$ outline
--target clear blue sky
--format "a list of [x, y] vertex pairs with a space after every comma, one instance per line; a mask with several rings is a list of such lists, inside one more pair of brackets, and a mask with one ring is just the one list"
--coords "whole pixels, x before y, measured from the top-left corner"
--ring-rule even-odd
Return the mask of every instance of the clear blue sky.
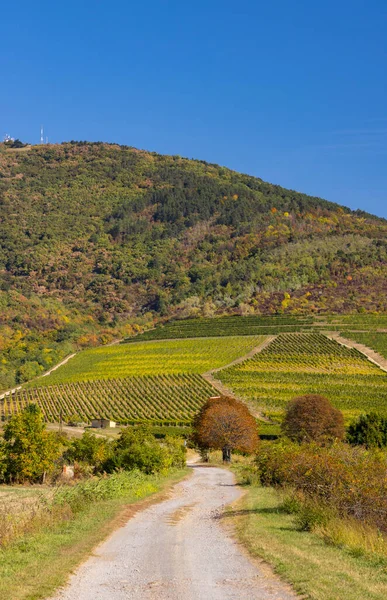
[[69, 140], [106, 140], [171, 154], [204, 159], [258, 176], [266, 180], [387, 217], [387, 0], [276, 0], [262, 2], [258, 0], [197, 0], [193, 1], [69, 0], [65, 2], [19, 0], [2, 4], [1, 15], [0, 67], [2, 78], [0, 101], [0, 135], [7, 133], [33, 143], [39, 142], [39, 126], [43, 123], [50, 142]]

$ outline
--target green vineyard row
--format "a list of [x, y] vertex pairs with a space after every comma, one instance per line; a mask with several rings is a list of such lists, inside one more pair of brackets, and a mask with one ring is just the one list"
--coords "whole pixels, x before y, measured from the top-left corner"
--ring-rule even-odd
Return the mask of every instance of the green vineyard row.
[[362, 412], [377, 410], [387, 414], [387, 374], [369, 361], [357, 350], [344, 347], [320, 334], [295, 334], [281, 334], [260, 353], [236, 366], [218, 372], [216, 377], [238, 394], [254, 405], [273, 412], [283, 409], [288, 401], [298, 395], [313, 393], [324, 394], [339, 408], [344, 411], [347, 418]]
[[148, 340], [205, 337], [253, 335], [267, 335], [291, 332], [308, 332], [354, 330], [375, 330], [387, 328], [387, 317], [383, 315], [368, 315], [356, 314], [354, 315], [328, 315], [309, 317], [285, 315], [273, 316], [232, 316], [209, 318], [202, 318], [172, 321], [135, 337], [126, 339], [123, 343], [129, 343]]
[[387, 333], [383, 332], [369, 332], [365, 333], [359, 332], [357, 333], [352, 332], [343, 334], [348, 338], [366, 346], [374, 350], [387, 359]]
[[264, 336], [244, 337], [229, 337], [227, 341], [215, 339], [158, 341], [122, 345], [104, 346], [81, 352], [49, 376], [33, 381], [32, 386], [49, 385], [63, 383], [148, 375], [165, 375], [187, 373], [201, 374], [213, 368], [221, 367], [246, 354], [265, 340]]
[[216, 390], [204, 379], [199, 375], [193, 374], [183, 375], [160, 375], [111, 379], [62, 384], [22, 390], [2, 400], [0, 404], [0, 418], [4, 421], [31, 402], [38, 404], [44, 413], [47, 422], [57, 422], [62, 418], [65, 422], [68, 417], [75, 415], [82, 421], [88, 422], [92, 419], [101, 418], [111, 419], [121, 423], [151, 422], [157, 424], [167, 424], [189, 423], [194, 415], [208, 397], [217, 394]]

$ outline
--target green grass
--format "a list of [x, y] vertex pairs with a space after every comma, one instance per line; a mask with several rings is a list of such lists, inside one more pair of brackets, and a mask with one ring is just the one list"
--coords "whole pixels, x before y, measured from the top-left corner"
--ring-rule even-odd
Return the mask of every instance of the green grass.
[[81, 352], [64, 365], [50, 375], [34, 381], [32, 386], [75, 382], [149, 375], [166, 375], [188, 373], [203, 373], [211, 369], [223, 366], [244, 355], [264, 341], [264, 336], [253, 336], [249, 337], [229, 337], [226, 342], [222, 339], [182, 340], [125, 344], [99, 347]]
[[288, 401], [296, 396], [311, 393], [324, 394], [350, 418], [361, 412], [372, 409], [387, 413], [387, 375], [356, 350], [346, 348], [320, 334], [283, 334], [253, 358], [233, 367], [217, 372], [216, 377], [238, 394], [254, 405], [267, 410], [283, 409]]
[[387, 573], [386, 564], [361, 557], [354, 557], [347, 550], [328, 545], [316, 534], [297, 531], [294, 516], [284, 513], [281, 509], [281, 501], [277, 492], [270, 488], [247, 486], [245, 495], [238, 503], [228, 510], [226, 521], [230, 520], [234, 523], [238, 539], [242, 542], [253, 556], [262, 558], [274, 567], [275, 571], [284, 579], [291, 583], [296, 591], [311, 600], [384, 600], [387, 596]]
[[37, 600], [47, 598], [55, 589], [66, 583], [69, 573], [87, 557], [95, 546], [121, 524], [117, 517], [127, 506], [158, 491], [162, 490], [183, 477], [188, 472], [184, 469], [165, 478], [147, 475], [124, 496], [89, 503], [86, 509], [77, 514], [74, 519], [62, 522], [52, 527], [43, 529], [34, 535], [28, 535], [0, 551], [0, 598], [6, 600]]

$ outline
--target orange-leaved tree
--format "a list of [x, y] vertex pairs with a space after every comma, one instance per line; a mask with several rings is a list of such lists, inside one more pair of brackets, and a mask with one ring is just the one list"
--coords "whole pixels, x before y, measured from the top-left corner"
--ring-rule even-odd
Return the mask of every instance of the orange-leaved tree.
[[231, 462], [231, 451], [236, 450], [248, 453], [254, 452], [257, 448], [259, 439], [257, 425], [256, 421], [249, 411], [245, 404], [233, 398], [225, 396], [219, 396], [208, 399], [194, 419], [193, 425], [194, 431], [194, 439], [200, 448], [209, 449], [218, 449], [222, 450], [223, 458], [224, 462]]
[[334, 408], [326, 397], [316, 394], [310, 394], [302, 396], [296, 397], [288, 404], [282, 426], [283, 432], [290, 438], [299, 442], [307, 442], [314, 441], [319, 443], [323, 443], [335, 440], [335, 439], [342, 440], [345, 433], [343, 415], [339, 410]]

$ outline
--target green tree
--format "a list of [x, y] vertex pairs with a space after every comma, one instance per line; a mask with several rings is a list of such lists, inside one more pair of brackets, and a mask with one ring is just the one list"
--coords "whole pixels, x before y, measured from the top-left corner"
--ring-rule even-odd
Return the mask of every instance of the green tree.
[[183, 444], [181, 440], [178, 442], [168, 438], [163, 442], [157, 441], [148, 427], [141, 426], [139, 427], [128, 427], [123, 430], [115, 444], [113, 455], [105, 463], [104, 468], [109, 472], [119, 469], [131, 470], [136, 469], [148, 474], [162, 472], [166, 472], [170, 467], [175, 466], [181, 467], [184, 461], [183, 457], [184, 453]]
[[4, 428], [4, 450], [6, 457], [6, 477], [9, 481], [21, 483], [26, 482], [44, 482], [46, 474], [54, 469], [55, 461], [60, 457], [60, 442], [56, 435], [46, 431], [42, 411], [34, 404], [30, 404], [22, 411], [11, 418]]
[[386, 417], [374, 412], [361, 415], [358, 419], [350, 424], [347, 434], [347, 439], [350, 444], [355, 445], [365, 445], [367, 448], [376, 447], [382, 448], [387, 446], [387, 417]]
[[108, 459], [112, 452], [112, 444], [105, 438], [98, 437], [89, 431], [85, 431], [81, 438], [77, 439], [74, 439], [64, 455], [65, 460], [72, 462], [77, 462], [86, 463], [94, 468], [95, 472], [102, 470], [102, 466]]

